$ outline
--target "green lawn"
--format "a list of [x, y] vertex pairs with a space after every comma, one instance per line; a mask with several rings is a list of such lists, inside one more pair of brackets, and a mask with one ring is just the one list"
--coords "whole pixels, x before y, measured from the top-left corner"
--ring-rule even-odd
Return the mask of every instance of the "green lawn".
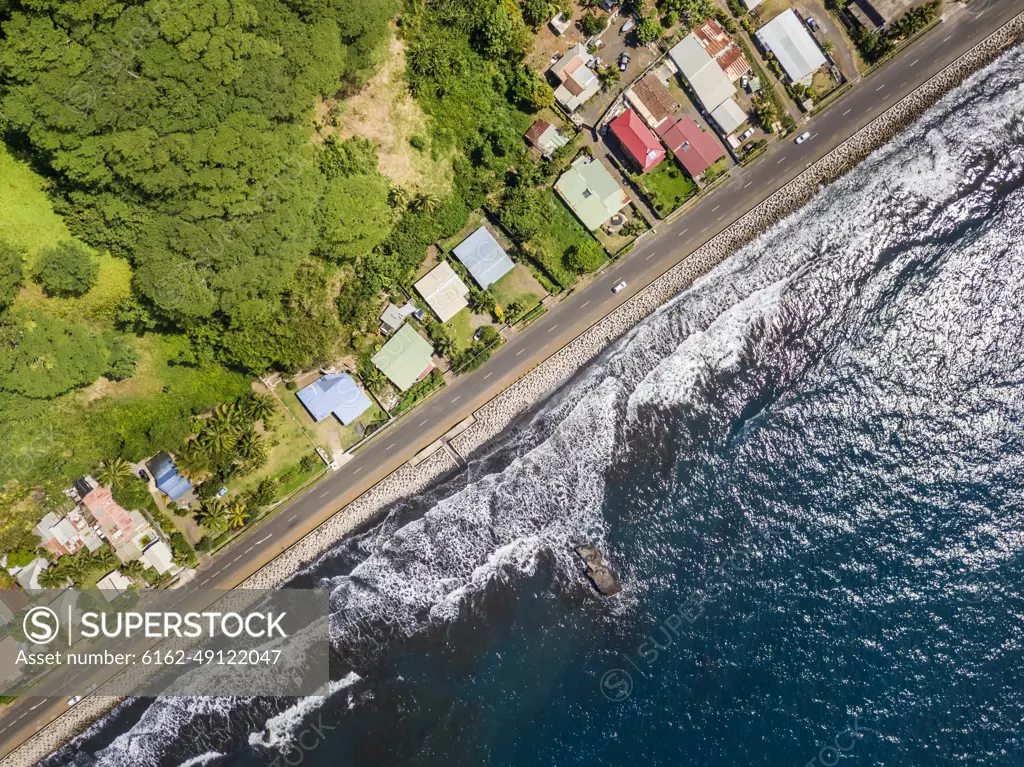
[[529, 309], [536, 305], [548, 293], [525, 266], [521, 264], [516, 264], [515, 268], [504, 276], [491, 286], [490, 290], [499, 306], [505, 308], [515, 301], [521, 301]]
[[461, 351], [470, 346], [474, 335], [480, 327], [494, 324], [489, 317], [475, 314], [467, 307], [459, 311], [448, 323], [452, 326], [449, 330], [454, 334], [456, 345]]
[[530, 242], [530, 251], [563, 287], [571, 287], [580, 276], [565, 265], [565, 253], [571, 246], [585, 243], [594, 239], [583, 227], [570, 211], [556, 196], [552, 190], [548, 189], [541, 192], [541, 199], [545, 207], [545, 225]]
[[686, 174], [674, 157], [669, 157], [658, 166], [646, 174], [635, 178], [645, 193], [653, 209], [663, 217], [672, 212], [697, 192], [697, 186]]

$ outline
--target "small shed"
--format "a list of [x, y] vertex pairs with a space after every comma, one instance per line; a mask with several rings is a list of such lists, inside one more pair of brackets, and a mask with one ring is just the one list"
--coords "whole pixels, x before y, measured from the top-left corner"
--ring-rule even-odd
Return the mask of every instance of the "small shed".
[[463, 264], [480, 287], [485, 290], [514, 268], [514, 264], [505, 251], [486, 227], [482, 225], [454, 249], [454, 255]]

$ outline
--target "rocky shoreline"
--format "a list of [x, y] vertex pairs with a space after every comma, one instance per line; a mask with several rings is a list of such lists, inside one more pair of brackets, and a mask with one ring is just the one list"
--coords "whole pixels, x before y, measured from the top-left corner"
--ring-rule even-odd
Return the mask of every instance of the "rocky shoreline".
[[[613, 342], [733, 252], [806, 203], [822, 185], [832, 182], [898, 134], [932, 104], [1010, 46], [1024, 39], [1024, 14], [1019, 15], [984, 40], [782, 188], [640, 292], [477, 411], [474, 424], [448, 442], [460, 456], [467, 457], [494, 438], [523, 413], [562, 384]], [[425, 489], [459, 466], [452, 454], [443, 445], [416, 465], [404, 464], [240, 585], [241, 589], [274, 588], [349, 533], [370, 522], [393, 502]], [[116, 706], [122, 698], [89, 696], [0, 760], [0, 767], [29, 767], [58, 749]]]

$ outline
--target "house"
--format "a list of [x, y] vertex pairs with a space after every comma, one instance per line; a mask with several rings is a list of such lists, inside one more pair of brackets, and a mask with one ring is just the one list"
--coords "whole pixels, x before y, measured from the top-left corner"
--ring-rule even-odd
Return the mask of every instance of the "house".
[[748, 120], [748, 116], [733, 99], [728, 99], [711, 112], [711, 116], [721, 129], [724, 134], [728, 135], [744, 124]]
[[63, 518], [59, 518], [52, 512], [48, 512], [35, 527], [34, 531], [40, 538], [44, 547], [57, 557], [74, 554], [84, 547], [91, 552], [102, 547], [103, 542], [80, 511], [76, 509], [70, 512]]
[[795, 83], [810, 85], [814, 73], [826, 64], [826, 60], [817, 43], [806, 29], [792, 9], [788, 9], [756, 32], [756, 36], [764, 48], [773, 54], [789, 78]]
[[678, 68], [681, 75], [690, 85], [700, 102], [708, 112], [712, 111], [735, 94], [735, 88], [732, 82], [712, 56], [704, 48], [692, 32], [670, 50], [669, 55]]
[[171, 457], [167, 452], [161, 452], [148, 461], [146, 465], [150, 473], [154, 478], [157, 488], [175, 502], [192, 489], [191, 482], [179, 475]]
[[732, 39], [715, 19], [709, 19], [693, 31], [693, 36], [701, 46], [715, 61], [729, 80], [734, 83], [744, 75], [751, 71], [751, 67], [738, 44]]
[[619, 186], [600, 161], [584, 155], [577, 159], [555, 184], [555, 190], [586, 227], [592, 231], [596, 230], [629, 203], [629, 197]]
[[524, 135], [525, 140], [532, 146], [536, 147], [544, 157], [548, 157], [560, 148], [569, 144], [569, 139], [561, 134], [554, 126], [542, 119], [538, 119]]
[[609, 130], [617, 139], [623, 150], [640, 169], [642, 173], [646, 173], [658, 165], [665, 158], [665, 149], [657, 138], [648, 128], [636, 113], [630, 109], [623, 113], [609, 124]]
[[753, 10], [765, 0], [742, 0], [743, 6], [749, 11]]
[[25, 592], [30, 594], [39, 592], [44, 590], [38, 581], [39, 574], [44, 570], [48, 569], [49, 565], [48, 559], [38, 558], [23, 567], [10, 569], [9, 572], [16, 580]]
[[141, 558], [143, 564], [156, 570], [159, 574], [163, 575], [176, 567], [174, 561], [173, 553], [169, 546], [162, 540], [155, 540], [144, 548], [141, 553]]
[[15, 614], [29, 606], [30, 602], [22, 591], [17, 589], [12, 588], [10, 589], [0, 589], [0, 625], [5, 625], [11, 621]]
[[371, 401], [350, 375], [344, 373], [326, 375], [297, 392], [297, 397], [317, 424], [333, 414], [344, 425], [349, 425], [373, 405]]
[[873, 30], [888, 24], [900, 18], [915, 5], [915, 0], [854, 0], [846, 7], [857, 20], [869, 30]]
[[453, 252], [455, 256], [466, 268], [477, 284], [484, 290], [514, 269], [514, 264], [501, 246], [486, 227], [481, 226], [456, 247]]
[[127, 511], [114, 501], [110, 490], [104, 487], [97, 487], [82, 500], [83, 504], [96, 521], [102, 534], [122, 562], [131, 561], [139, 556], [142, 548], [159, 538], [152, 527], [138, 511]]
[[600, 90], [600, 82], [596, 74], [589, 66], [594, 58], [588, 53], [586, 45], [581, 42], [574, 46], [549, 70], [561, 83], [555, 91], [555, 99], [571, 114]]
[[626, 92], [625, 97], [637, 113], [652, 127], [656, 126], [679, 109], [679, 105], [673, 97], [657, 73], [652, 72], [644, 76]]
[[468, 305], [469, 288], [464, 284], [448, 262], [442, 262], [414, 284], [415, 288], [442, 322], [446, 322]]
[[399, 390], [404, 392], [428, 375], [434, 367], [431, 357], [434, 351], [431, 346], [411, 325], [405, 324], [370, 360]]
[[380, 317], [381, 329], [385, 335], [389, 335], [399, 329], [408, 316], [416, 314], [417, 310], [416, 306], [410, 301], [400, 308], [390, 302]]
[[659, 129], [662, 139], [692, 178], [697, 179], [715, 162], [725, 156], [725, 152], [713, 135], [702, 130], [698, 124], [689, 116], [683, 116], [680, 120], [672, 124], [663, 124]]
[[107, 602], [112, 602], [121, 594], [127, 591], [133, 584], [131, 580], [116, 570], [114, 570], [104, 576], [97, 581], [96, 587], [100, 590]]

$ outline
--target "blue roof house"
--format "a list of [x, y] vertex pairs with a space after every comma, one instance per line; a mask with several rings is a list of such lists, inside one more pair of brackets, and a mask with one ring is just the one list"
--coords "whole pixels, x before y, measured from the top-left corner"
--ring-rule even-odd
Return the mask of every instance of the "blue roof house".
[[347, 374], [328, 374], [300, 390], [296, 395], [316, 422], [320, 422], [333, 413], [345, 426], [349, 425], [353, 422], [373, 404], [351, 376]]
[[475, 281], [485, 290], [514, 268], [514, 264], [486, 227], [481, 226], [454, 249], [454, 254], [470, 273]]
[[158, 488], [172, 500], [177, 501], [193, 487], [187, 479], [179, 475], [171, 457], [167, 452], [161, 452], [155, 456], [146, 464], [155, 481]]

